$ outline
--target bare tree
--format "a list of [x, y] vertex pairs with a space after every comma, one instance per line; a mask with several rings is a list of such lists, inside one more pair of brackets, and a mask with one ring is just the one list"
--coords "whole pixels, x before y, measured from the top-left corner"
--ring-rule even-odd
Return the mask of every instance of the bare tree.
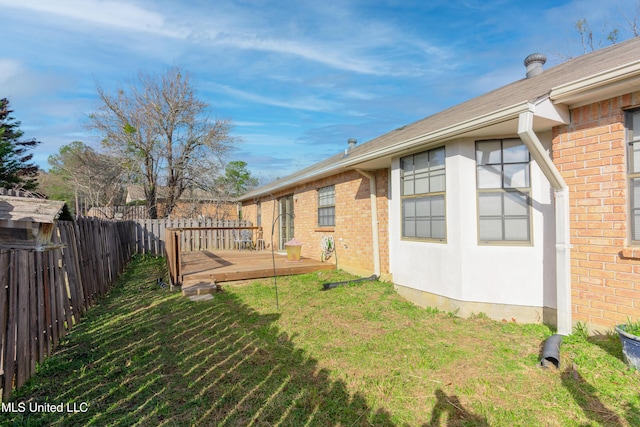
[[620, 31], [616, 28], [608, 31], [606, 25], [603, 27], [602, 32], [604, 39], [599, 37], [595, 40], [593, 32], [586, 18], [584, 18], [577, 21], [575, 25], [577, 31], [580, 37], [581, 44], [583, 49], [583, 53], [586, 53], [594, 51], [602, 47], [604, 43], [614, 44], [618, 41]]
[[123, 197], [123, 182], [125, 178], [124, 168], [119, 159], [96, 151], [78, 140], [60, 148], [59, 153], [49, 157], [48, 161], [51, 166], [50, 174], [61, 177], [72, 186], [75, 199], [76, 213], [80, 215], [80, 197], [94, 207], [113, 206], [121, 202]]
[[640, 0], [636, 4], [635, 10], [631, 14], [623, 9], [621, 14], [626, 22], [626, 26], [630, 31], [635, 38], [640, 35], [638, 22], [640, 18]]
[[584, 17], [576, 21], [574, 28], [580, 40], [572, 40], [567, 47], [566, 52], [554, 52], [554, 54], [562, 59], [572, 59], [574, 55], [571, 51], [571, 46], [579, 43], [582, 50], [581, 54], [588, 53], [599, 49], [607, 45], [615, 44], [620, 41], [630, 37], [637, 37], [640, 33], [639, 23], [640, 17], [640, 0], [636, 0], [635, 7], [632, 11], [628, 3], [618, 2], [617, 14], [621, 17], [624, 22], [613, 22], [606, 20], [602, 22], [600, 31], [594, 31], [589, 21]]
[[158, 216], [157, 199], [158, 188], [162, 184], [166, 185], [167, 201], [164, 213], [170, 215], [182, 193], [199, 177], [194, 171], [201, 157], [223, 158], [236, 140], [230, 135], [231, 125], [230, 120], [212, 119], [208, 113], [209, 104], [198, 99], [189, 74], [174, 66], [161, 75], [139, 73], [137, 81], [126, 89], [119, 88], [113, 93], [98, 85], [97, 89], [100, 101], [99, 109], [91, 115], [89, 126], [102, 136], [103, 146], [111, 150], [123, 159], [128, 159], [125, 163], [131, 172], [139, 176], [144, 188], [149, 217], [154, 218]]

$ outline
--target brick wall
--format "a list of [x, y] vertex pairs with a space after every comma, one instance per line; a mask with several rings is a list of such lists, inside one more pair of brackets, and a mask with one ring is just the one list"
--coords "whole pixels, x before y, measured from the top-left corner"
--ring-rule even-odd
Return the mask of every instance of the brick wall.
[[[171, 218], [197, 218], [198, 216], [202, 216], [217, 220], [238, 220], [238, 208], [236, 202], [189, 202], [179, 201], [172, 212]], [[161, 217], [164, 215], [163, 205], [159, 202], [158, 210]]]
[[[254, 202], [245, 202], [241, 208], [241, 216], [243, 220], [249, 221], [255, 226], [262, 226], [262, 233], [258, 232], [258, 236], [254, 238], [262, 238], [264, 241], [265, 249], [270, 250], [270, 232], [273, 219], [273, 210], [275, 205], [276, 213], [277, 216], [277, 204], [272, 200], [267, 199], [262, 201], [261, 210], [262, 221], [259, 224], [257, 220], [257, 204]], [[278, 241], [274, 239], [274, 243]]]
[[[294, 194], [295, 238], [303, 243], [301, 256], [320, 260], [321, 252], [320, 242], [324, 235], [332, 235], [336, 243], [338, 267], [355, 272], [373, 272], [372, 224], [371, 224], [369, 180], [355, 171], [349, 171], [296, 187], [261, 199], [262, 224], [265, 241], [270, 245], [272, 224], [274, 219], [274, 204], [278, 198], [290, 194]], [[384, 275], [389, 272], [388, 239], [388, 170], [375, 171], [377, 192], [379, 239], [381, 266], [381, 271]], [[318, 227], [317, 210], [318, 197], [317, 189], [335, 184], [336, 208], [336, 227]], [[244, 202], [242, 209], [243, 218], [256, 223], [256, 202]], [[273, 242], [277, 250], [277, 223]], [[334, 254], [328, 262], [335, 263], [337, 258]], [[277, 205], [275, 205], [275, 215], [278, 215]]]
[[571, 110], [571, 125], [554, 128], [553, 135], [552, 156], [570, 189], [571, 258], [572, 286], [572, 314], [574, 322], [586, 322], [593, 328], [603, 327], [608, 328], [624, 321], [629, 317], [640, 318], [640, 259], [632, 257], [628, 244], [628, 211], [629, 213], [626, 145], [623, 109], [640, 104], [640, 91]]

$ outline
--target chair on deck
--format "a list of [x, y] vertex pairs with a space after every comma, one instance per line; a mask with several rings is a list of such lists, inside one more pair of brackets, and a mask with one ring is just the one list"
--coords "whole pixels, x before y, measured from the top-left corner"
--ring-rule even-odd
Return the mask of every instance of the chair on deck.
[[265, 241], [263, 237], [263, 232], [261, 227], [257, 232], [256, 235], [257, 239], [256, 237], [255, 249], [259, 251], [265, 250]]
[[251, 230], [244, 229], [242, 230], [232, 230], [233, 234], [234, 243], [238, 250], [243, 249], [256, 249], [253, 242]]

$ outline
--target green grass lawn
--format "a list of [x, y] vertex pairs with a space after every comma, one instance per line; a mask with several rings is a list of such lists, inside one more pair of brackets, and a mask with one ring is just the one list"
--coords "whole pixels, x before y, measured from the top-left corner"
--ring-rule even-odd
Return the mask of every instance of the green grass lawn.
[[[397, 295], [390, 284], [368, 281], [321, 292], [323, 282], [353, 278], [343, 272], [325, 272], [278, 278], [279, 311], [276, 307], [273, 278], [229, 285], [212, 300], [195, 302], [157, 286], [154, 279], [164, 274], [163, 260], [137, 257], [109, 295], [84, 318], [25, 386], [14, 393], [11, 402], [24, 405], [26, 412], [0, 412], [0, 425], [35, 426], [47, 425], [66, 426], [190, 426], [367, 426], [640, 426], [640, 373], [626, 369], [617, 337], [586, 338], [580, 333], [563, 340], [560, 370], [539, 368], [541, 345], [553, 332], [547, 326], [490, 321], [481, 313], [470, 319], [414, 306]], [[68, 405], [79, 412], [29, 412], [29, 404]]]

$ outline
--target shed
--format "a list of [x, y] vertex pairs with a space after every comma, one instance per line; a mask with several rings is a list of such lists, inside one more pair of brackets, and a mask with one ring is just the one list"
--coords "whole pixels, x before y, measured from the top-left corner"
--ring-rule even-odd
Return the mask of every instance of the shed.
[[27, 249], [43, 250], [54, 245], [51, 242], [56, 221], [63, 215], [68, 215], [65, 202], [27, 197], [0, 196], [0, 248]]

